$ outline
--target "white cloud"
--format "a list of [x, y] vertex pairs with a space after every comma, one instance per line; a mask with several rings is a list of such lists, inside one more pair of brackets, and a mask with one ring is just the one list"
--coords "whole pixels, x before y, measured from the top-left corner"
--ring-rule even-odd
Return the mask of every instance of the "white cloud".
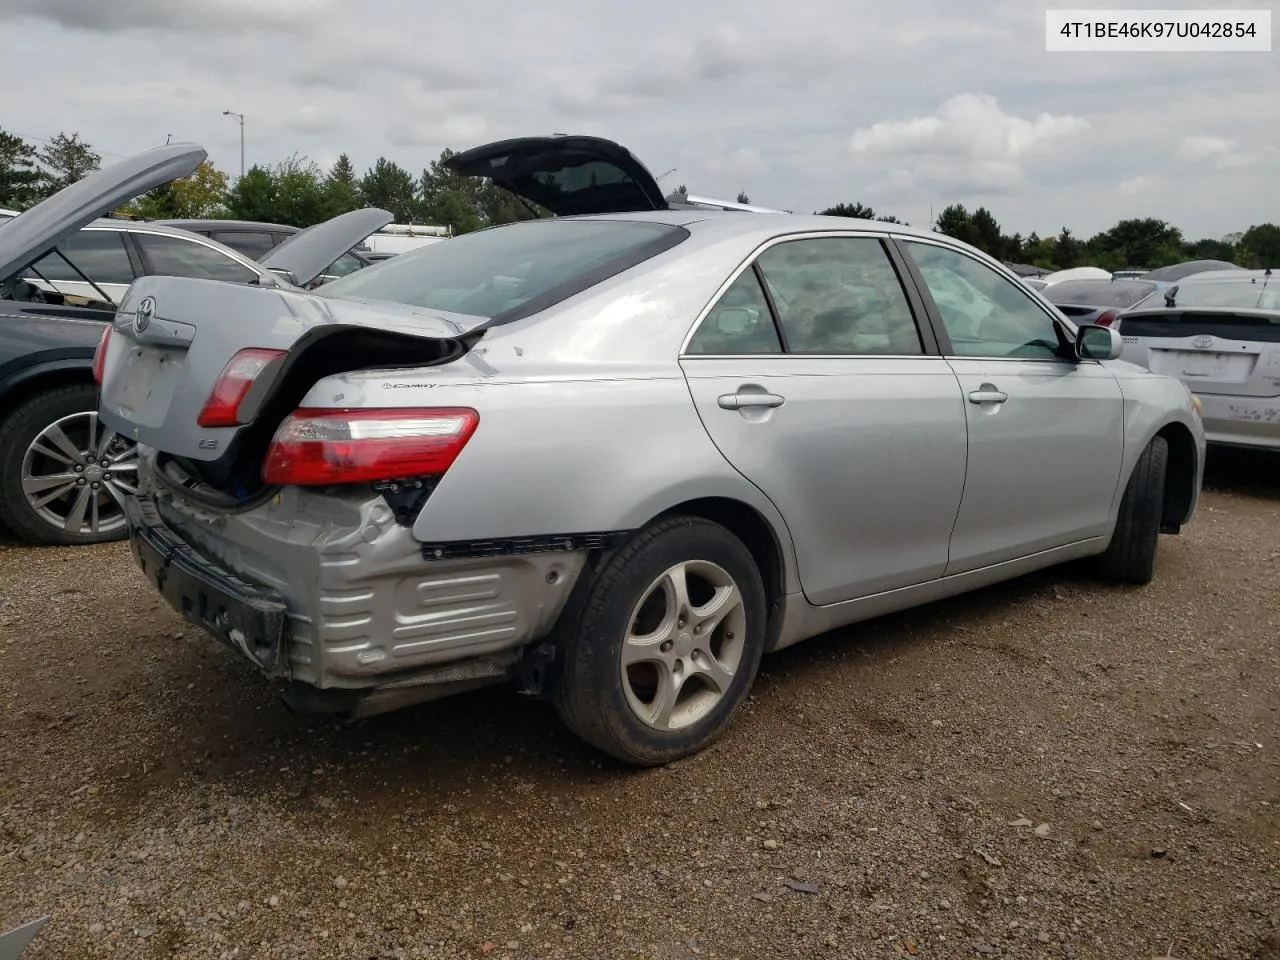
[[1221, 170], [1234, 170], [1275, 165], [1280, 162], [1280, 148], [1267, 144], [1255, 149], [1251, 149], [1236, 141], [1217, 136], [1191, 136], [1182, 140], [1176, 151], [1177, 159], [1190, 164], [1210, 164]]
[[1152, 180], [1148, 177], [1144, 175], [1139, 175], [1120, 182], [1117, 189], [1120, 194], [1124, 196], [1129, 196], [1137, 194], [1150, 189], [1152, 185]]
[[[1007, 231], [1088, 234], [1111, 226], [1129, 200], [1195, 235], [1220, 236], [1263, 218], [1257, 199], [1274, 194], [1274, 169], [1280, 101], [1272, 58], [1209, 54], [1177, 58], [1045, 54], [1042, 0], [993, 0], [981, 7], [938, 0], [859, 5], [853, 29], [847, 0], [710, 0], [585, 6], [572, 0], [443, 5], [400, 0], [0, 0], [0, 89], [9, 90], [0, 126], [35, 139], [75, 130], [109, 160], [174, 138], [200, 142], [222, 170], [239, 171], [239, 128], [222, 110], [244, 112], [246, 162], [274, 164], [296, 152], [322, 163], [344, 151], [361, 172], [382, 156], [420, 172], [446, 147], [462, 150], [486, 140], [557, 131], [601, 135], [624, 143], [656, 173], [679, 167], [663, 184], [718, 197], [744, 190], [759, 204], [805, 211], [856, 200], [918, 224], [947, 203], [986, 204]], [[1178, 148], [1191, 135], [1211, 136], [1230, 145], [1193, 161]], [[1153, 182], [1139, 194], [1121, 195], [1116, 186], [1139, 170]]]

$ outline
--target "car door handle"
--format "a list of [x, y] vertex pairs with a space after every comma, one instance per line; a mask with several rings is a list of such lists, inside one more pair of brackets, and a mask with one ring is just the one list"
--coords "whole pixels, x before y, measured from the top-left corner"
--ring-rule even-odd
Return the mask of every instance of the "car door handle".
[[970, 392], [968, 396], [969, 401], [976, 404], [998, 404], [1003, 403], [1008, 400], [1008, 395], [1001, 391], [993, 389], [983, 389]]
[[779, 395], [764, 393], [759, 394], [751, 393], [737, 393], [719, 396], [718, 405], [722, 408], [728, 410], [736, 410], [761, 407], [768, 408], [779, 407], [785, 402], [785, 398]]

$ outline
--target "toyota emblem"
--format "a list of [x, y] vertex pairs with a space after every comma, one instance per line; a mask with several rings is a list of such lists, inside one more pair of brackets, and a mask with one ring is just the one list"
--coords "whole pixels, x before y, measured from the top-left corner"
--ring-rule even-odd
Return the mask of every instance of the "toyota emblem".
[[1199, 349], [1207, 349], [1213, 346], [1214, 342], [1214, 337], [1207, 335], [1198, 335], [1192, 339], [1192, 345]]
[[134, 324], [134, 328], [137, 333], [142, 333], [148, 328], [155, 314], [155, 310], [156, 306], [154, 298], [148, 296], [142, 300], [135, 314]]

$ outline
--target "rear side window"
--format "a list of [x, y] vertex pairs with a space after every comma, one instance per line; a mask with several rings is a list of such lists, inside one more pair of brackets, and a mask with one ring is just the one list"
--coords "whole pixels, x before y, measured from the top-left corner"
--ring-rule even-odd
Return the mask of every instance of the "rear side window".
[[500, 323], [532, 315], [679, 244], [689, 235], [683, 228], [651, 222], [612, 220], [536, 220], [488, 229], [420, 247], [325, 285], [319, 293], [325, 296], [381, 300], [492, 319]]
[[57, 246], [66, 255], [67, 261], [56, 253], [50, 253], [40, 259], [28, 273], [31, 277], [39, 276], [51, 282], [84, 282], [84, 278], [67, 264], [68, 259], [83, 274], [96, 283], [131, 284], [135, 276], [121, 233], [115, 230], [80, 230]]
[[691, 355], [753, 355], [782, 353], [782, 347], [767, 301], [754, 270], [748, 268], [734, 282], [704, 319], [689, 342], [686, 352]]
[[207, 279], [248, 284], [259, 276], [247, 267], [215, 249], [185, 238], [158, 234], [136, 233], [135, 238], [153, 275]]
[[793, 240], [770, 247], [756, 261], [775, 303], [789, 352], [800, 354], [859, 356], [874, 355], [916, 355], [922, 353], [922, 345], [904, 289], [880, 240], [868, 237], [836, 237]]

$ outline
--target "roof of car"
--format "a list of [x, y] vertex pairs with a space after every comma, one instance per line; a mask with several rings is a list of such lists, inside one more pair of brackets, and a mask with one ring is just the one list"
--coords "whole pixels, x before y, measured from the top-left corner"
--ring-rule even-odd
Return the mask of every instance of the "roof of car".
[[239, 230], [286, 233], [293, 234], [301, 229], [290, 225], [255, 221], [212, 218], [214, 219], [162, 219], [153, 222], [194, 231], [215, 230]]
[[[660, 223], [731, 235], [767, 237], [794, 232], [837, 231], [869, 231], [879, 233], [891, 233], [915, 237], [941, 239], [941, 235], [928, 230], [912, 227], [902, 224], [842, 217], [784, 213], [763, 215], [747, 212], [706, 209], [671, 209], [667, 210], [612, 214], [603, 214], [558, 218], [567, 220], [620, 219]], [[946, 238], [955, 244], [960, 242]]]

